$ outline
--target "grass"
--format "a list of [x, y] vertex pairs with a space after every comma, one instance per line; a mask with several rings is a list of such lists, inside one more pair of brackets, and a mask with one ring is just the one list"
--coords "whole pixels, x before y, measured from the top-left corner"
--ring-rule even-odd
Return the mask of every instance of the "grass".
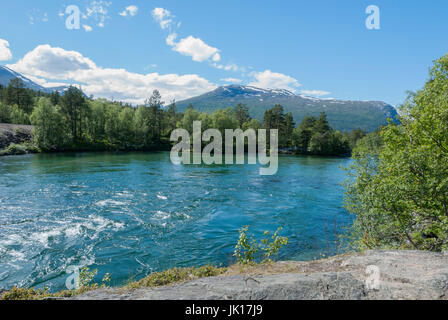
[[[179, 283], [200, 278], [217, 276], [224, 274], [228, 269], [224, 267], [206, 266], [201, 267], [179, 268], [173, 268], [165, 271], [153, 273], [138, 281], [132, 282], [123, 287], [123, 289], [135, 289], [147, 287], [156, 287], [163, 286], [175, 283]], [[48, 292], [46, 289], [22, 288], [14, 287], [0, 296], [0, 300], [42, 300], [72, 297], [83, 293], [101, 288], [106, 288], [106, 285], [100, 285], [94, 284], [92, 285], [83, 286], [74, 290], [64, 290], [59, 292], [53, 293]]]
[[140, 280], [131, 283], [126, 286], [127, 289], [133, 289], [145, 287], [155, 287], [164, 286], [170, 284], [183, 282], [192, 280], [200, 278], [217, 276], [224, 274], [228, 269], [224, 267], [206, 266], [202, 267], [178, 268], [174, 268], [164, 271], [151, 274]]

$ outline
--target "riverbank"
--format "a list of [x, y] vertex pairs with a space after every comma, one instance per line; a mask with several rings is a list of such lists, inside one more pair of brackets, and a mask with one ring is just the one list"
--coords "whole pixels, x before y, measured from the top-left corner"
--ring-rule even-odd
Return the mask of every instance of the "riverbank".
[[158, 288], [118, 289], [102, 289], [88, 292], [72, 298], [83, 300], [128, 299], [132, 300], [141, 299], [157, 300], [180, 299], [202, 300], [206, 299], [229, 300], [274, 300], [278, 299], [297, 300], [331, 300], [335, 299], [354, 300], [401, 299], [410, 300], [428, 299], [433, 300], [448, 299], [448, 255], [444, 254], [420, 251], [368, 251], [364, 253], [347, 254], [317, 261], [305, 262], [287, 261], [250, 267], [232, 266], [223, 275], [199, 279], [178, 284]]
[[[34, 126], [28, 125], [23, 125], [0, 123], [0, 156], [13, 155], [21, 155], [31, 153], [41, 153], [33, 141], [33, 132]], [[75, 152], [103, 152], [108, 151], [131, 152], [166, 151], [170, 151], [173, 145], [168, 141], [163, 141], [165, 142], [158, 145], [150, 146], [142, 149], [130, 147], [126, 148], [119, 148], [107, 147], [103, 145], [78, 146], [75, 148], [66, 148], [59, 150], [49, 151], [46, 153]], [[302, 152], [296, 148], [280, 148], [278, 151], [279, 154], [295, 156], [337, 157], [342, 158], [348, 158], [352, 155], [350, 153], [342, 154], [314, 155], [310, 153]]]
[[33, 138], [33, 131], [34, 127], [29, 125], [24, 125], [8, 124], [0, 123], [0, 156], [9, 155], [17, 155], [37, 152], [37, 149], [32, 142]]
[[[86, 291], [72, 297], [59, 299], [94, 300], [174, 300], [181, 299], [204, 300], [272, 300], [282, 299], [291, 300], [384, 300], [398, 299], [407, 300], [448, 300], [448, 255], [423, 251], [367, 251], [363, 253], [354, 253], [341, 255], [322, 260], [305, 262], [287, 261], [249, 266], [234, 265], [225, 269], [221, 269], [222, 273], [215, 268], [203, 270], [202, 276], [195, 275], [191, 268], [191, 281], [186, 276], [176, 281], [175, 276], [173, 283], [166, 285], [161, 282], [152, 282], [142, 280], [120, 288], [101, 288]], [[167, 279], [170, 272], [161, 273]]]

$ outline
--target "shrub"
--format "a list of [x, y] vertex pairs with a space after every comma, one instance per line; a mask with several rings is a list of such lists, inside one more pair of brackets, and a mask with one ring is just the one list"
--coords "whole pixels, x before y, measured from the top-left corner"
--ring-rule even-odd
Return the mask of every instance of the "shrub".
[[430, 78], [422, 89], [411, 95], [401, 108], [401, 125], [390, 124], [380, 131], [382, 146], [371, 148], [369, 143], [360, 144], [354, 153], [354, 163], [351, 169], [351, 176], [347, 183], [346, 208], [356, 216], [352, 231], [355, 248], [398, 248], [440, 251], [448, 249], [448, 96], [448, 54], [436, 62], [430, 73]]
[[263, 235], [267, 237], [258, 242], [255, 240], [253, 235], [249, 236], [247, 234], [248, 230], [248, 226], [244, 226], [239, 231], [239, 238], [235, 247], [234, 256], [236, 257], [238, 264], [250, 264], [258, 262], [263, 262], [272, 261], [272, 257], [276, 256], [282, 247], [288, 244], [289, 240], [287, 237], [283, 237], [278, 235], [282, 228], [278, 228], [272, 236], [267, 230]]

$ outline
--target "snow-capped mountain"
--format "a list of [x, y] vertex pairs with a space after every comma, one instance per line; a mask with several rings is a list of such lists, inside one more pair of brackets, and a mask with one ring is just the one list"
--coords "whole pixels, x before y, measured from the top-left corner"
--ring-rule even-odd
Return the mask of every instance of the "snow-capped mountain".
[[28, 78], [13, 70], [5, 66], [0, 66], [0, 85], [7, 87], [10, 81], [16, 78], [18, 78], [22, 80], [26, 88], [36, 91], [40, 91], [42, 92], [49, 93], [57, 91], [61, 93], [65, 92], [69, 86], [49, 87], [44, 87], [34, 82]]
[[196, 97], [181, 101], [176, 103], [178, 110], [183, 112], [191, 103], [198, 111], [211, 112], [215, 110], [234, 106], [239, 103], [245, 104], [249, 109], [251, 116], [261, 121], [266, 110], [273, 107], [276, 103], [283, 106], [285, 111], [293, 114], [296, 123], [300, 123], [303, 118], [308, 115], [318, 116], [322, 112], [326, 113], [329, 121], [334, 128], [342, 131], [355, 129], [359, 127], [366, 130], [371, 131], [376, 130], [379, 126], [387, 123], [387, 118], [397, 121], [397, 112], [394, 107], [386, 103], [378, 101], [349, 101], [329, 99], [321, 99], [302, 95], [298, 95], [290, 91], [282, 89], [264, 89], [251, 86], [235, 85], [229, 85], [220, 87], [212, 91]]

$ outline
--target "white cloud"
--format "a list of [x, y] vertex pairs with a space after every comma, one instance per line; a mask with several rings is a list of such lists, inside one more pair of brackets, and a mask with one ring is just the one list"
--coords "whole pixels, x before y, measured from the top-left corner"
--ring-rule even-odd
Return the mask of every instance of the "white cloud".
[[177, 34], [175, 33], [170, 33], [166, 39], [166, 41], [167, 45], [171, 46], [175, 46], [176, 45], [175, 40], [177, 38]]
[[28, 20], [31, 25], [35, 25], [33, 24], [38, 23], [42, 22], [45, 23], [49, 21], [49, 16], [47, 12], [43, 12], [39, 9], [33, 9], [28, 15]]
[[104, 27], [105, 25], [105, 21], [109, 18], [108, 13], [108, 7], [113, 3], [109, 2], [100, 0], [101, 1], [91, 1], [87, 7], [86, 10], [86, 14], [82, 15], [84, 19], [88, 19], [90, 18], [94, 19], [97, 24], [98, 27]]
[[[172, 41], [173, 50], [187, 56], [191, 56], [194, 61], [201, 62], [210, 59], [214, 61], [218, 61], [221, 59], [219, 53], [218, 49], [210, 46], [200, 39], [192, 36], [188, 36], [187, 38], [182, 39], [176, 43]], [[168, 44], [168, 38], [167, 41]]]
[[135, 104], [141, 103], [148, 98], [154, 89], [158, 89], [167, 101], [174, 99], [181, 100], [207, 92], [217, 87], [207, 80], [195, 74], [180, 75], [176, 74], [161, 74], [157, 73], [141, 74], [130, 72], [121, 68], [103, 68], [98, 66], [91, 60], [78, 52], [50, 46], [49, 44], [37, 46], [16, 63], [8, 66], [10, 68], [27, 76], [45, 86], [51, 86], [55, 83], [73, 83], [81, 85], [86, 94], [123, 101]]
[[9, 60], [12, 58], [12, 54], [9, 48], [9, 43], [7, 40], [1, 39], [0, 40], [0, 61], [4, 61]]
[[266, 70], [262, 72], [252, 72], [251, 75], [255, 79], [248, 85], [252, 86], [269, 89], [285, 89], [290, 91], [295, 92], [297, 87], [302, 85], [294, 78], [290, 76], [284, 74], [278, 73], [273, 72], [269, 70]]
[[243, 80], [235, 78], [224, 78], [220, 80], [226, 82], [231, 83], [241, 83]]
[[172, 13], [168, 10], [163, 8], [156, 8], [152, 11], [152, 15], [154, 19], [158, 22], [161, 28], [164, 29], [171, 27], [174, 21], [175, 16], [171, 14]]
[[305, 95], [314, 96], [320, 97], [323, 96], [331, 94], [331, 92], [324, 91], [320, 90], [301, 90], [301, 93]]
[[83, 25], [84, 30], [87, 32], [91, 32], [93, 29], [91, 26], [87, 25]]
[[124, 11], [123, 11], [118, 14], [125, 17], [129, 15], [130, 16], [135, 16], [138, 12], [138, 7], [134, 5], [130, 5], [125, 8]]
[[170, 32], [166, 39], [167, 45], [171, 46], [173, 50], [187, 56], [190, 56], [194, 61], [201, 62], [208, 60], [215, 63], [221, 60], [220, 50], [207, 44], [202, 39], [191, 36], [191, 35], [176, 42], [177, 34], [174, 30], [179, 29], [181, 23], [174, 20], [175, 16], [168, 10], [163, 8], [155, 8], [151, 13], [154, 20], [159, 23], [160, 27], [163, 29], [169, 29]]
[[240, 67], [237, 65], [232, 63], [225, 65], [214, 63], [213, 62], [212, 66], [218, 69], [224, 70], [227, 71], [233, 71], [235, 72], [240, 71], [244, 72], [245, 70], [245, 68], [244, 67]]

